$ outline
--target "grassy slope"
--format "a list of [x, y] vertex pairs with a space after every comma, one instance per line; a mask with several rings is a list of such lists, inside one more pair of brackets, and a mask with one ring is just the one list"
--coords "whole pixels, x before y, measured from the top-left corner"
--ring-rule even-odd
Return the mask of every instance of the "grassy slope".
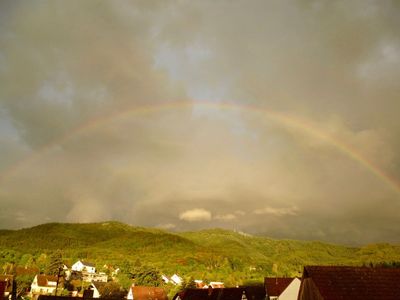
[[153, 264], [166, 273], [178, 272], [182, 274], [205, 277], [213, 279], [232, 277], [232, 282], [237, 282], [244, 278], [251, 279], [275, 274], [282, 275], [297, 275], [302, 269], [303, 265], [316, 264], [330, 265], [335, 264], [360, 265], [364, 263], [400, 261], [400, 246], [385, 244], [375, 244], [360, 248], [348, 247], [317, 242], [309, 242], [289, 240], [275, 240], [267, 238], [248, 236], [230, 231], [217, 229], [175, 234], [160, 230], [154, 229], [135, 227], [116, 222], [80, 224], [68, 224], [52, 223], [15, 231], [0, 231], [0, 265], [12, 259], [18, 263], [23, 254], [31, 254], [36, 258], [42, 253], [50, 254], [56, 249], [62, 249], [66, 259], [72, 262], [80, 258], [87, 259], [99, 265], [106, 263], [120, 265], [127, 261], [133, 263], [138, 260], [142, 263]]

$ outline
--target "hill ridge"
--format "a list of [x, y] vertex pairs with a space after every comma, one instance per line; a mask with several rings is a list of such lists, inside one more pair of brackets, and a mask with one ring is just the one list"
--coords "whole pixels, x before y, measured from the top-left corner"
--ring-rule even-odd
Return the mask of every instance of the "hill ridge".
[[262, 278], [266, 276], [296, 276], [301, 272], [304, 265], [364, 265], [396, 262], [400, 262], [400, 246], [386, 243], [372, 244], [360, 247], [353, 247], [314, 241], [281, 240], [258, 236], [244, 235], [234, 231], [219, 228], [184, 232], [172, 232], [162, 229], [134, 226], [114, 221], [93, 223], [47, 223], [28, 228], [13, 230], [0, 230], [0, 265], [12, 262], [25, 265], [27, 261], [37, 264], [42, 260], [48, 259], [54, 251], [61, 250], [65, 261], [72, 263], [79, 258], [95, 262], [99, 267], [108, 264], [119, 266], [136, 263], [152, 265], [166, 273], [178, 273], [200, 278], [220, 279], [227, 278], [234, 281], [252, 278]]

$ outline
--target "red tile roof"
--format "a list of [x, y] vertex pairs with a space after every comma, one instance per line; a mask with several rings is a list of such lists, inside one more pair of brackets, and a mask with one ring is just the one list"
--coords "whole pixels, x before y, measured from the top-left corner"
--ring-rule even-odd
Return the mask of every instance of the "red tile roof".
[[41, 275], [37, 275], [37, 280], [38, 286], [47, 287], [49, 281], [56, 282], [57, 282], [57, 276], [48, 275], [44, 275], [40, 274]]
[[303, 280], [310, 278], [313, 282], [324, 300], [340, 300], [344, 299], [361, 300], [379, 300], [383, 299], [388, 300], [400, 300], [400, 268], [393, 269], [387, 268], [354, 267], [336, 266], [309, 266], [304, 268]]
[[136, 300], [168, 300], [167, 294], [163, 288], [154, 287], [138, 286], [132, 286], [133, 298]]
[[295, 278], [274, 277], [276, 278], [265, 278], [264, 281], [266, 292], [268, 296], [280, 296], [282, 293], [289, 285], [294, 279]]
[[33, 267], [29, 267], [17, 266], [15, 270], [16, 275], [34, 275], [39, 273], [39, 268]]

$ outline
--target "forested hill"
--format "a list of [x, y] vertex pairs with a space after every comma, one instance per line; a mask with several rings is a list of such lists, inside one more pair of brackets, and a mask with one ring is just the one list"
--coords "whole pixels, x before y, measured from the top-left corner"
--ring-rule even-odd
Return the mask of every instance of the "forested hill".
[[400, 261], [400, 245], [374, 244], [358, 248], [323, 243], [288, 240], [278, 240], [246, 235], [226, 230], [217, 229], [194, 232], [174, 233], [161, 230], [131, 226], [117, 222], [106, 222], [86, 224], [71, 224], [51, 223], [20, 230], [0, 230], [0, 265], [13, 262], [19, 265], [34, 265], [43, 269], [54, 251], [61, 250], [65, 262], [70, 265], [78, 259], [83, 259], [95, 263], [99, 268], [105, 265], [121, 266], [137, 264], [153, 265], [166, 274], [178, 273], [185, 276], [237, 282], [250, 279], [260, 279], [265, 276], [300, 275], [303, 265], [354, 265], [391, 263]]

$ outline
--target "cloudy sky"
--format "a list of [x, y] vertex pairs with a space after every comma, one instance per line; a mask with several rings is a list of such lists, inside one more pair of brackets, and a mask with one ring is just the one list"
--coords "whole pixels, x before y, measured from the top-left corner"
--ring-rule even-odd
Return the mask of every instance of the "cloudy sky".
[[311, 1], [13, 1], [0, 2], [0, 228], [16, 229], [47, 222], [87, 222], [117, 220], [133, 225], [150, 226], [180, 231], [219, 227], [279, 238], [311, 239], [350, 244], [362, 244], [381, 241], [400, 243], [400, 6], [398, 1]]

